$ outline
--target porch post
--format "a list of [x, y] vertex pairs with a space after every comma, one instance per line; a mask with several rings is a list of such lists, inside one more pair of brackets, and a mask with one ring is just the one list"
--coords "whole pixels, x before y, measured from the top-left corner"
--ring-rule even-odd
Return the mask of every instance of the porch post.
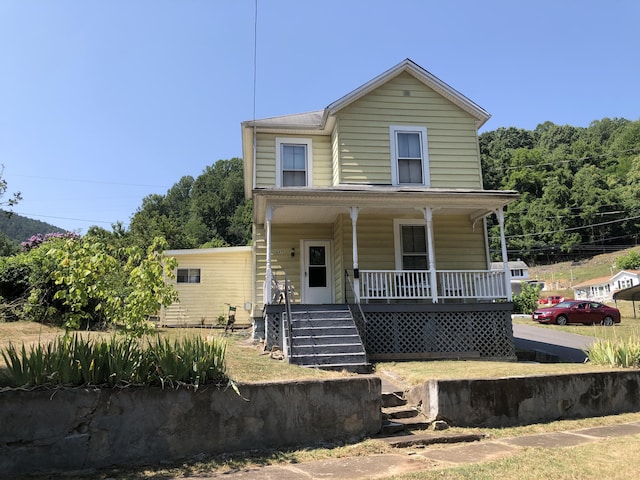
[[359, 286], [359, 273], [358, 260], [357, 237], [357, 230], [356, 225], [358, 217], [359, 211], [359, 207], [349, 207], [350, 215], [352, 223], [352, 243], [353, 261], [354, 281], [353, 279], [354, 287], [354, 295], [356, 303], [360, 303]]
[[266, 261], [265, 284], [264, 293], [266, 298], [263, 299], [263, 304], [267, 305], [271, 303], [272, 295], [271, 289], [272, 285], [271, 251], [271, 223], [273, 210], [271, 206], [267, 206], [266, 209], [265, 230], [266, 238]]
[[423, 213], [427, 228], [427, 243], [429, 267], [432, 301], [436, 304], [438, 301], [437, 273], [436, 271], [434, 247], [433, 226], [433, 218], [432, 220], [433, 209], [429, 207], [423, 209]]
[[504, 267], [506, 288], [506, 295], [508, 301], [512, 301], [511, 276], [508, 260], [505, 235], [504, 226], [504, 212], [501, 208], [496, 210], [495, 214], [496, 213], [500, 228], [501, 244], [501, 253]]

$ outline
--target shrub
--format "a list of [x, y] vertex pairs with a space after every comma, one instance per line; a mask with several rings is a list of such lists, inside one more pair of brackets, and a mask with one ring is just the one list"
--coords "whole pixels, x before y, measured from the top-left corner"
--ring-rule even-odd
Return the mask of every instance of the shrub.
[[0, 296], [7, 302], [19, 301], [10, 315], [41, 322], [51, 322], [72, 330], [87, 326], [110, 324], [121, 326], [130, 335], [140, 335], [150, 330], [151, 326], [147, 321], [148, 316], [156, 314], [162, 306], [168, 306], [177, 299], [177, 294], [173, 287], [165, 282], [165, 278], [172, 278], [176, 264], [175, 259], [165, 257], [161, 252], [166, 248], [166, 242], [157, 238], [146, 251], [136, 246], [122, 247], [111, 246], [96, 238], [88, 236], [81, 238], [74, 234], [64, 234], [33, 238], [26, 251], [13, 257], [0, 259]]
[[181, 386], [197, 389], [200, 385], [209, 384], [221, 385], [228, 382], [225, 363], [226, 344], [212, 339], [186, 338], [172, 342], [158, 338], [153, 341], [148, 341], [144, 347], [141, 341], [131, 337], [113, 336], [109, 339], [92, 340], [76, 335], [60, 337], [44, 346], [39, 344], [28, 349], [23, 344], [19, 349], [12, 344], [0, 351], [7, 366], [0, 376], [0, 386], [17, 387], [68, 386], [76, 387], [86, 386], [123, 387], [131, 385], [155, 385], [177, 388]]
[[538, 285], [522, 282], [522, 290], [520, 294], [513, 297], [514, 309], [516, 313], [531, 314], [536, 309], [540, 291], [540, 286]]
[[626, 368], [636, 368], [640, 367], [640, 339], [636, 338], [629, 338], [631, 339], [613, 341], [608, 339], [606, 340], [598, 340], [585, 350], [588, 360], [595, 364]]
[[28, 251], [38, 247], [44, 243], [50, 240], [55, 239], [78, 239], [81, 237], [77, 233], [71, 232], [59, 233], [55, 233], [39, 234], [31, 236], [27, 241], [21, 242], [21, 246], [24, 251]]

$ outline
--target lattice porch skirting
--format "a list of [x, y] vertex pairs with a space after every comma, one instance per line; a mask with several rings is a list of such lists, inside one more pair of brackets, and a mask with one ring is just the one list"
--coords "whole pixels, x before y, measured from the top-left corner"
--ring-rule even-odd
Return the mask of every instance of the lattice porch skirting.
[[371, 360], [400, 359], [470, 358], [477, 357], [486, 358], [515, 359], [515, 353], [511, 315], [513, 308], [513, 303], [468, 303], [466, 304], [433, 304], [391, 305], [375, 304], [361, 305], [367, 320], [367, 352]]
[[[366, 349], [371, 360], [442, 359], [447, 358], [477, 358], [516, 359], [511, 318], [513, 303], [466, 303], [464, 304], [361, 304], [367, 322]], [[281, 319], [283, 308], [278, 304], [266, 308], [264, 313], [265, 333], [265, 348], [270, 350], [274, 347], [282, 348]]]

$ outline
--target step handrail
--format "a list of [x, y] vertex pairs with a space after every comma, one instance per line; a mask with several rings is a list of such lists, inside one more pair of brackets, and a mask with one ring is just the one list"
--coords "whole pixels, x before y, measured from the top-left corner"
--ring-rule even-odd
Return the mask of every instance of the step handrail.
[[292, 336], [291, 307], [291, 303], [289, 294], [290, 288], [290, 284], [287, 276], [285, 273], [285, 286], [284, 290], [285, 312], [285, 340], [287, 340], [286, 350], [287, 358], [291, 358], [292, 352], [293, 334]]
[[[355, 290], [352, 280], [349, 276], [347, 269], [344, 270], [345, 276], [345, 284], [344, 288], [345, 292], [345, 302], [352, 313], [359, 335], [366, 352], [366, 342], [367, 320], [359, 302], [356, 301]], [[349, 287], [353, 296], [355, 302], [351, 303], [348, 300], [348, 296], [347, 287]], [[357, 307], [359, 315], [353, 315], [353, 309]]]

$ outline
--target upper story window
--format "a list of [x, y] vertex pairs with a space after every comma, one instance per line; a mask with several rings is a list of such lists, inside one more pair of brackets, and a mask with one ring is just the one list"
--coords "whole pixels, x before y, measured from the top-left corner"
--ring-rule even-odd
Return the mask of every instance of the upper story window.
[[427, 132], [425, 127], [409, 126], [390, 126], [390, 141], [392, 180], [393, 185], [418, 185], [429, 186], [429, 177], [427, 147]]
[[186, 269], [188, 268], [181, 269], [179, 268], [176, 275], [177, 283], [200, 283], [201, 275], [199, 268], [192, 268]]
[[276, 186], [283, 187], [290, 187], [307, 186], [311, 184], [311, 169], [312, 147], [311, 139], [295, 138], [276, 138]]

